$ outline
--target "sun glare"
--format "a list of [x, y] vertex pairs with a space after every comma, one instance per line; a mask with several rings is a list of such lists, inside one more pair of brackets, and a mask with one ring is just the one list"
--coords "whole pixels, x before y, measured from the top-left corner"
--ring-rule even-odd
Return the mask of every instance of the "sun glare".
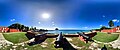
[[51, 15], [47, 13], [43, 13], [42, 16], [43, 18], [48, 19], [50, 16]]

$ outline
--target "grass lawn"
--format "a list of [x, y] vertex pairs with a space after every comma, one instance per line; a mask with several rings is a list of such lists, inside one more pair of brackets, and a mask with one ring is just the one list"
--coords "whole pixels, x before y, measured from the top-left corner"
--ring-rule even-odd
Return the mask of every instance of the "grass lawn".
[[91, 42], [87, 43], [85, 43], [78, 38], [80, 37], [72, 37], [70, 38], [74, 41], [70, 41], [71, 43], [75, 45], [80, 47], [84, 46], [88, 46], [92, 43]]
[[[25, 50], [26, 47], [27, 49], [28, 50], [62, 50], [62, 48], [57, 48], [59, 49], [54, 48], [54, 43], [51, 43], [55, 40], [52, 38], [48, 38], [45, 42], [47, 43], [47, 47], [42, 47], [41, 44], [34, 45], [32, 46], [28, 46], [26, 43], [25, 46], [17, 45], [17, 46], [16, 50]], [[11, 47], [15, 45], [13, 45], [6, 47], [2, 47], [0, 50], [7, 50], [14, 49]]]
[[95, 40], [102, 42], [110, 42], [115, 40], [120, 36], [117, 34], [110, 34], [98, 32], [96, 36], [92, 38]]
[[[25, 46], [21, 46], [21, 45], [19, 45], [17, 46], [16, 50], [25, 50], [25, 48], [27, 48], [27, 50], [64, 50], [62, 48], [58, 48], [58, 49], [54, 48], [54, 41], [56, 40], [54, 38], [48, 38], [45, 40], [45, 43], [47, 43], [47, 45], [46, 45], [47, 47], [42, 47], [41, 44], [37, 44], [37, 45], [29, 46], [26, 43]], [[10, 33], [10, 34], [3, 34], [6, 39], [14, 43], [24, 42], [25, 41], [29, 40], [26, 38], [26, 36], [25, 36], [25, 32], [20, 32], [20, 33]], [[97, 33], [97, 35], [92, 39], [99, 40], [99, 41], [108, 42], [117, 39], [118, 35], [105, 34], [105, 33], [101, 33], [99, 32], [99, 33]], [[79, 38], [78, 37], [70, 37], [72, 39], [72, 41], [68, 41], [79, 47], [85, 46], [86, 47], [80, 50], [88, 50], [88, 48], [92, 42], [90, 42], [86, 44], [85, 43], [79, 40]], [[12, 48], [13, 45], [7, 47], [3, 47], [0, 50], [10, 50]], [[103, 46], [102, 44], [100, 44], [102, 48]], [[111, 48], [110, 49], [115, 50], [115, 49]], [[112, 38], [112, 40], [110, 38]], [[101, 39], [103, 39], [101, 40]], [[108, 39], [106, 40], [106, 39]], [[107, 41], [107, 40], [109, 40]], [[14, 37], [14, 38], [13, 37]], [[103, 40], [104, 39], [104, 40]], [[109, 39], [110, 39], [110, 40]], [[109, 48], [109, 47], [108, 47]]]
[[[62, 50], [62, 48], [57, 48], [59, 49], [54, 48], [54, 43], [55, 39], [51, 38], [48, 38], [44, 41], [49, 44], [46, 46], [48, 47], [43, 48], [40, 44], [32, 46], [28, 46], [26, 43], [24, 47], [23, 46], [19, 46], [18, 45], [17, 50], [19, 50], [23, 49], [24, 50], [24, 48], [28, 48], [28, 50], [49, 50], [47, 49], [52, 50]], [[25, 35], [25, 32], [21, 32], [19, 33], [5, 33], [3, 34], [4, 36], [7, 40], [12, 42], [15, 43], [23, 42], [28, 40]], [[73, 41], [70, 41], [70, 42], [79, 47], [85, 46], [89, 46], [90, 44], [91, 43], [85, 44], [84, 42], [80, 41], [81, 40], [77, 37], [71, 37]], [[4, 48], [6, 49], [10, 49], [12, 47], [6, 47], [8, 48]]]
[[18, 43], [23, 42], [28, 40], [26, 36], [25, 35], [26, 32], [19, 32], [15, 33], [4, 33], [3, 35], [5, 38], [6, 39], [9, 41], [13, 42], [14, 43]]
[[[26, 50], [64, 50], [61, 48], [56, 48], [54, 47], [54, 43], [52, 43], [56, 40], [52, 38], [49, 38], [45, 40], [45, 43], [47, 43], [47, 47], [42, 47], [41, 44], [34, 45], [32, 46], [28, 46], [26, 43], [25, 46], [18, 45], [16, 49], [17, 50], [25, 50], [25, 48], [29, 48]], [[8, 50], [12, 49], [12, 45], [8, 47], [4, 47], [0, 49], [2, 50]], [[76, 44], [76, 47], [77, 45], [80, 46], [78, 45], [83, 46], [82, 45], [84, 46], [86, 44], [83, 44], [81, 45], [81, 40], [80, 43]], [[71, 43], [74, 43], [74, 42], [77, 43], [79, 41], [75, 40]], [[86, 50], [88, 49], [84, 49], [82, 50]], [[88, 48], [87, 46], [86, 48]], [[13, 46], [14, 46], [14, 45], [13, 44]], [[74, 45], [75, 45], [75, 44], [74, 44]]]

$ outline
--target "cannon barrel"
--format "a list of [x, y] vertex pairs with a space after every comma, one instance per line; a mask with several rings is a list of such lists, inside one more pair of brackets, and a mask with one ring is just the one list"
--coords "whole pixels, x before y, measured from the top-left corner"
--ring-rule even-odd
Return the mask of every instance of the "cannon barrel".
[[90, 40], [90, 37], [84, 34], [84, 32], [82, 33], [77, 32], [77, 34], [78, 34], [84, 38], [84, 39], [89, 40]]
[[57, 41], [61, 41], [63, 39], [62, 32], [58, 35], [58, 36], [56, 40]]
[[28, 43], [29, 46], [36, 45], [34, 44], [39, 44], [43, 42], [47, 39], [46, 34], [47, 33], [43, 34], [42, 34], [34, 36], [34, 38], [35, 38], [33, 42]]
[[25, 34], [26, 36], [29, 40], [35, 38], [34, 41], [33, 41], [27, 44], [30, 46], [37, 44], [39, 44], [45, 41], [47, 38], [46, 34], [48, 33], [40, 34], [36, 34], [35, 36], [35, 32], [29, 31]]
[[61, 32], [56, 39], [55, 43], [54, 41], [55, 45], [54, 47], [57, 48], [62, 48], [63, 43], [63, 39], [62, 32]]
[[29, 31], [25, 34], [26, 36], [29, 40], [35, 37], [35, 34], [31, 31]]

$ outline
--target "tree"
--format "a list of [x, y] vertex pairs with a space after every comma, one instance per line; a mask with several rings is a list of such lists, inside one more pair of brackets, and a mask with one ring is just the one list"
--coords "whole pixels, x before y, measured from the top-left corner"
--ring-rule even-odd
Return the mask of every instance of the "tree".
[[33, 26], [31, 26], [30, 30], [34, 30]]
[[9, 28], [20, 29], [21, 29], [21, 24], [17, 23], [13, 24], [7, 27]]
[[26, 27], [27, 32], [29, 29], [29, 27]]
[[10, 28], [15, 29], [19, 29], [20, 31], [24, 31], [24, 30], [28, 31], [29, 29], [29, 27], [27, 27], [21, 24], [17, 23], [13, 24], [7, 27]]
[[38, 28], [31, 26], [30, 30], [36, 30]]
[[111, 19], [108, 24], [111, 28], [112, 27], [114, 26], [114, 23]]
[[120, 27], [118, 24], [117, 27]]
[[107, 29], [107, 27], [103, 26], [99, 29], [104, 30], [102, 29]]
[[25, 26], [23, 31], [26, 31], [24, 32], [29, 31], [29, 27], [27, 27]]
[[21, 25], [21, 28], [22, 32], [24, 28], [25, 30], [25, 26], [23, 25]]

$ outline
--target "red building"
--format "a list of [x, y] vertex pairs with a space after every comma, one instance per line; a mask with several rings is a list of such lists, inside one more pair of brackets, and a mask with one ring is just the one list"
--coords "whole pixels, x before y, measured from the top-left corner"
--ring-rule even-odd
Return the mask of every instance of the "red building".
[[9, 32], [20, 32], [19, 29], [9, 29], [8, 33]]
[[0, 27], [0, 32], [6, 32], [10, 29], [9, 28], [5, 27]]
[[120, 32], [120, 27], [115, 27], [111, 29], [106, 29], [100, 31], [102, 32], [107, 32], [111, 33], [116, 32]]
[[6, 27], [0, 27], [0, 32], [20, 32], [19, 29], [13, 29]]

